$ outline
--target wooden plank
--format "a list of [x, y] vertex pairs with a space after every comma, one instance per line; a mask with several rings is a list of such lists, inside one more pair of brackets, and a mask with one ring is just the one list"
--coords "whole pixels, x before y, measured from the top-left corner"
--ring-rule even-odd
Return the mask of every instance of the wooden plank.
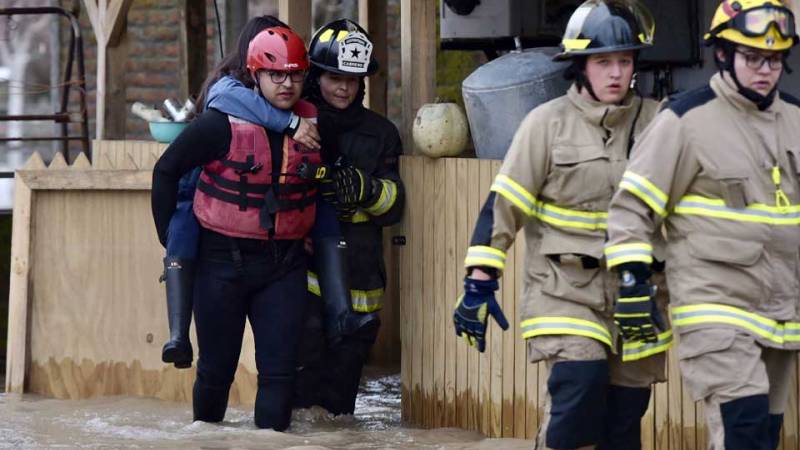
[[373, 44], [373, 57], [379, 62], [379, 70], [366, 79], [365, 101], [368, 108], [382, 115], [387, 115], [387, 94], [388, 79], [387, 75], [388, 61], [387, 30], [387, 0], [359, 0], [359, 22], [368, 32]]
[[442, 238], [444, 251], [442, 267], [438, 268], [443, 272], [443, 284], [441, 301], [445, 306], [445, 343], [446, 347], [445, 376], [445, 416], [443, 425], [447, 427], [455, 427], [459, 425], [457, 418], [456, 373], [460, 348], [464, 346], [455, 336], [452, 319], [453, 307], [460, 290], [459, 275], [463, 274], [457, 255], [458, 245], [456, 241], [459, 223], [457, 212], [463, 205], [453, 201], [456, 197], [459, 190], [457, 183], [457, 172], [456, 160], [452, 158], [443, 159], [445, 170], [444, 192], [442, 206], [444, 212]]
[[423, 414], [425, 427], [435, 427], [437, 386], [436, 363], [429, 355], [437, 355], [436, 349], [441, 347], [437, 340], [438, 336], [435, 331], [436, 323], [436, 310], [434, 278], [434, 252], [430, 250], [435, 248], [436, 237], [434, 233], [434, 215], [433, 210], [436, 206], [434, 200], [434, 185], [437, 175], [434, 169], [434, 164], [428, 158], [420, 158], [423, 162], [424, 173], [423, 204], [424, 218], [422, 236], [422, 246], [423, 256], [422, 260], [423, 274], [423, 293], [421, 297], [423, 305], [424, 324], [423, 335], [424, 348], [423, 352], [423, 378], [425, 410]]
[[402, 136], [409, 153], [417, 154], [419, 152], [414, 148], [411, 129], [416, 112], [423, 104], [431, 102], [435, 96], [436, 52], [438, 44], [436, 18], [437, 14], [436, 9], [438, 1], [434, 0], [401, 0], [401, 59], [402, 85], [404, 90], [403, 101], [403, 127], [401, 131]]
[[[126, 128], [128, 113], [128, 108], [126, 94], [127, 88], [126, 75], [127, 71], [126, 64], [129, 58], [130, 39], [127, 30], [127, 22], [124, 17], [120, 17], [116, 26], [117, 30], [114, 41], [107, 46], [107, 73], [105, 103], [105, 113], [103, 136], [108, 139], [124, 139], [126, 135]], [[113, 2], [117, 4], [122, 2]]]
[[669, 450], [682, 450], [683, 421], [682, 412], [683, 388], [677, 355], [677, 345], [673, 345], [673, 348], [667, 353], [667, 374], [668, 380], [667, 387], [669, 398], [669, 409], [668, 432]]
[[293, 29], [297, 34], [301, 36], [304, 42], [309, 42], [311, 37], [312, 0], [278, 0], [279, 18]]
[[38, 190], [149, 190], [152, 182], [152, 172], [140, 170], [21, 170], [16, 173], [31, 189]]
[[[469, 204], [468, 187], [470, 183], [468, 168], [470, 161], [463, 159], [452, 159], [455, 163], [455, 190], [454, 203], [456, 218], [455, 224], [456, 228], [455, 239], [455, 259], [453, 271], [455, 275], [454, 287], [457, 295], [461, 295], [463, 291], [462, 279], [464, 274], [463, 265], [470, 239], [470, 228], [472, 224], [468, 221], [469, 213]], [[470, 371], [469, 360], [469, 346], [459, 337], [457, 344], [456, 379], [456, 408], [457, 414], [456, 427], [468, 429], [470, 424], [470, 409], [474, 402], [473, 395], [470, 389], [469, 380], [472, 375]]]
[[525, 250], [524, 231], [520, 231], [515, 242], [514, 261], [514, 292], [513, 301], [514, 305], [513, 318], [509, 317], [510, 328], [508, 332], [512, 335], [515, 342], [514, 353], [514, 403], [513, 407], [514, 423], [514, 437], [524, 439], [528, 436], [527, 427], [528, 427], [527, 418], [530, 413], [529, 408], [527, 381], [527, 373], [533, 366], [527, 363], [526, 344], [519, 331], [519, 319], [521, 308], [524, 265], [523, 261]]
[[669, 396], [668, 383], [659, 383], [654, 386], [654, 439], [652, 449], [661, 449], [665, 450], [669, 448], [669, 432], [670, 428], [669, 423]]
[[[410, 244], [411, 222], [413, 212], [416, 208], [407, 207], [400, 228], [407, 241], [405, 246], [398, 247], [398, 261], [400, 272], [398, 293], [400, 305], [401, 327], [400, 331], [401, 343], [401, 417], [404, 422], [413, 423], [411, 406], [413, 402], [412, 390], [413, 352], [414, 333], [411, 331], [414, 318], [411, 291], [411, 275], [413, 267], [410, 251]], [[400, 160], [400, 172], [405, 184], [407, 205], [412, 205], [411, 189], [415, 182], [415, 173], [411, 170], [413, 165], [408, 157], [402, 156]]]
[[[226, 56], [232, 53], [238, 52], [237, 43], [239, 34], [248, 20], [248, 0], [226, 0], [224, 3], [224, 22], [222, 26], [223, 39], [224, 47], [223, 52]], [[200, 48], [205, 51], [205, 44]]]
[[[423, 390], [423, 380], [424, 374], [423, 360], [425, 352], [424, 329], [424, 295], [422, 273], [417, 269], [411, 269], [411, 287], [410, 291], [413, 304], [414, 339], [413, 344], [413, 386], [412, 397], [414, 401], [414, 423], [418, 425], [424, 425], [423, 413], [424, 409]], [[424, 208], [424, 176], [422, 160], [418, 158], [409, 158], [413, 163], [413, 169], [418, 176], [409, 190], [413, 193], [413, 208], [408, 208], [409, 212], [414, 209], [411, 221], [412, 227], [411, 233], [408, 237], [411, 248], [409, 255], [417, 267], [423, 256]]]
[[[207, 34], [206, 25], [206, 0], [181, 0], [179, 4], [180, 44], [180, 66], [179, 70], [180, 84], [180, 95], [181, 99], [199, 95], [203, 82], [208, 71], [206, 45]], [[244, 7], [245, 16], [248, 11]], [[226, 6], [230, 3], [226, 2]]]
[[[481, 403], [483, 399], [481, 392], [481, 381], [482, 379], [480, 354], [472, 348], [468, 348], [468, 355], [469, 386], [470, 396], [472, 400], [469, 405], [469, 424], [468, 429], [473, 430], [482, 431], [483, 422], [482, 418]], [[469, 224], [470, 230], [475, 224], [477, 219], [480, 206], [482, 193], [480, 183], [480, 161], [476, 160], [468, 161], [468, 174], [467, 181], [468, 196], [466, 224]]]
[[105, 39], [109, 47], [113, 47], [117, 46], [126, 26], [128, 12], [134, 0], [99, 0], [108, 2], [106, 9], [106, 16], [104, 22], [104, 27]]
[[425, 265], [431, 273], [430, 298], [433, 309], [433, 352], [435, 360], [433, 366], [433, 390], [430, 395], [433, 405], [432, 427], [439, 428], [445, 426], [445, 361], [447, 357], [446, 346], [446, 332], [452, 327], [446, 301], [444, 297], [444, 255], [446, 251], [446, 241], [443, 237], [449, 224], [445, 223], [444, 212], [446, 201], [444, 197], [444, 161], [440, 159], [428, 160], [428, 166], [431, 174], [428, 193], [431, 205], [426, 216], [432, 221], [430, 225], [430, 245], [426, 246], [429, 254], [433, 252], [431, 265]]
[[787, 450], [797, 450], [798, 420], [798, 377], [797, 364], [793, 363], [791, 367], [791, 371], [789, 395], [784, 415], [784, 423], [782, 433], [782, 444], [777, 448]]
[[696, 415], [695, 411], [696, 407], [694, 402], [689, 394], [688, 390], [683, 386], [681, 391], [682, 403], [682, 410], [681, 415], [682, 419], [681, 450], [701, 450], [705, 447], [698, 448], [696, 444], [697, 434], [697, 430]]
[[[486, 351], [481, 356], [480, 364], [481, 378], [481, 398], [482, 420], [481, 430], [486, 436], [497, 437], [501, 436], [500, 423], [503, 411], [497, 406], [496, 399], [502, 395], [502, 368], [498, 370], [497, 365], [502, 363], [502, 340], [496, 331], [496, 325], [491, 320], [487, 323], [486, 338]], [[484, 202], [493, 178], [493, 170], [488, 162], [483, 162], [480, 166], [480, 204]], [[499, 383], [497, 379], [498, 372], [500, 377]]]
[[[515, 346], [516, 336], [514, 331], [516, 327], [512, 326], [516, 321], [516, 309], [515, 305], [516, 289], [515, 244], [507, 250], [506, 268], [501, 279], [502, 287], [501, 307], [509, 323], [509, 330], [504, 331], [495, 324], [496, 337], [501, 337], [502, 342], [501, 361], [499, 365], [501, 384], [501, 395], [499, 399], [501, 411], [501, 437], [514, 437], [515, 367]], [[502, 161], [493, 161], [491, 165], [490, 185], [500, 168]]]
[[706, 423], [705, 414], [705, 409], [702, 402], [698, 402], [696, 405], [696, 449], [700, 450], [704, 449], [708, 447], [708, 440]]
[[[29, 276], [31, 264], [30, 254], [31, 240], [31, 214], [33, 197], [31, 189], [19, 174], [15, 175], [14, 207], [12, 221], [12, 241], [10, 270], [8, 326], [5, 377], [6, 375], [5, 392], [10, 393], [23, 393], [26, 373], [29, 357], [28, 349], [29, 307], [28, 297], [29, 293]], [[39, 169], [45, 167], [38, 153], [34, 153], [25, 167]]]
[[643, 448], [646, 450], [653, 449], [655, 438], [654, 434], [655, 432], [655, 420], [654, 416], [655, 404], [654, 406], [655, 400], [654, 391], [651, 391], [648, 407], [641, 421], [641, 439], [643, 443]]

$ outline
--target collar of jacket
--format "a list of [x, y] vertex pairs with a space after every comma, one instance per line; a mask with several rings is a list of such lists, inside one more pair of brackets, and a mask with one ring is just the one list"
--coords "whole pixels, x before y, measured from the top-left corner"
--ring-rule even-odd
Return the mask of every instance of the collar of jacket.
[[724, 101], [731, 105], [736, 109], [749, 114], [753, 114], [757, 116], [766, 116], [771, 117], [780, 110], [782, 100], [777, 96], [769, 107], [767, 107], [764, 111], [760, 111], [755, 103], [741, 94], [732, 80], [722, 76], [718, 71], [711, 78], [709, 83], [714, 92]]
[[584, 116], [591, 124], [602, 127], [611, 132], [630, 114], [635, 114], [638, 103], [635, 99], [636, 95], [631, 89], [623, 100], [621, 104], [611, 105], [600, 102], [584, 97], [578, 90], [577, 86], [573, 84], [566, 94], [571, 102]]

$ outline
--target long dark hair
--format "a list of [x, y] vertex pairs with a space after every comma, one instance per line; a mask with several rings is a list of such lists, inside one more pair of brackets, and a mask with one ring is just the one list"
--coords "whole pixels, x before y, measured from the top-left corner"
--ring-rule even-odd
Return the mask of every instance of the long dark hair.
[[246, 63], [249, 44], [252, 39], [259, 33], [265, 29], [279, 26], [289, 28], [286, 24], [273, 16], [269, 15], [255, 17], [249, 20], [244, 26], [238, 37], [235, 53], [230, 53], [220, 61], [217, 65], [210, 73], [203, 84], [200, 95], [197, 101], [197, 112], [203, 111], [209, 88], [218, 80], [223, 77], [230, 75], [242, 82], [247, 88], [252, 88], [255, 84], [247, 69]]

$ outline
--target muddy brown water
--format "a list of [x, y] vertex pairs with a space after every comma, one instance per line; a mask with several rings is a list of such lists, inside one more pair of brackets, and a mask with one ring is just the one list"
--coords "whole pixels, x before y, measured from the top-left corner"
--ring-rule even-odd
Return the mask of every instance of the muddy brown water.
[[243, 407], [229, 407], [224, 423], [212, 424], [191, 421], [191, 405], [135, 397], [108, 397], [89, 400], [56, 400], [34, 395], [0, 394], [0, 449], [212, 449], [216, 450], [261, 449], [267, 450], [276, 449], [310, 450], [327, 449], [531, 449], [533, 442], [515, 439], [487, 439], [478, 433], [452, 428], [428, 430], [413, 428], [403, 424], [400, 417], [400, 379], [398, 374], [368, 374], [362, 384], [355, 415], [333, 418], [320, 409], [295, 410], [290, 432], [282, 433], [254, 428], [252, 409]]

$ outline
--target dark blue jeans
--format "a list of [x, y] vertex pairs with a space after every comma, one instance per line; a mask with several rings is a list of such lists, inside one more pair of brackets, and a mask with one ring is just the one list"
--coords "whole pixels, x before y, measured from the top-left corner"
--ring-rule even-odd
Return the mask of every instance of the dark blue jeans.
[[258, 242], [241, 239], [234, 240], [203, 229], [201, 236], [194, 294], [194, 312], [198, 341], [199, 356], [193, 394], [194, 420], [217, 422], [223, 420], [227, 404], [229, 390], [237, 369], [246, 319], [250, 321], [254, 336], [256, 365], [258, 373], [258, 389], [255, 404], [255, 423], [260, 428], [272, 428], [280, 432], [289, 427], [291, 416], [291, 401], [294, 384], [298, 342], [303, 331], [307, 301], [307, 266], [302, 241]]

